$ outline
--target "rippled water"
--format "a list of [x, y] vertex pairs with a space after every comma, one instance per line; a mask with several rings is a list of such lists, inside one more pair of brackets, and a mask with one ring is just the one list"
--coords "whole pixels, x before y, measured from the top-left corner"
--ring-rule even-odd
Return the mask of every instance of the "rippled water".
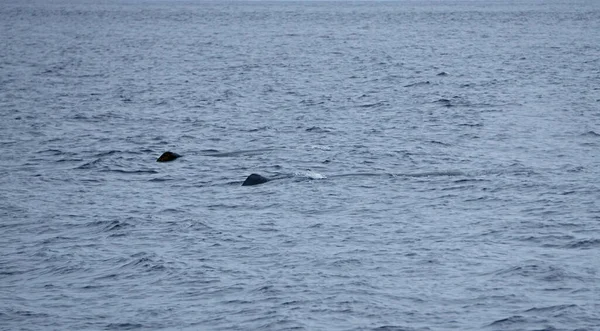
[[[160, 329], [223, 330], [599, 330], [600, 322], [600, 3], [593, 1], [445, 2], [221, 2], [103, 1], [3, 2], [0, 6], [0, 238], [0, 328], [5, 330]], [[239, 186], [250, 172], [281, 179], [250, 187]], [[156, 163], [156, 158], [168, 149], [184, 156], [172, 163]]]

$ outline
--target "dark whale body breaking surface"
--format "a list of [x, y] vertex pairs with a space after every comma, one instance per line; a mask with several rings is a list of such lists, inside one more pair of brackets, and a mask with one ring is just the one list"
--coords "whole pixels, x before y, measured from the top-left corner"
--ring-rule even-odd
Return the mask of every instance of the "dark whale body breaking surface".
[[155, 161], [158, 162], [167, 162], [172, 161], [180, 157], [181, 155], [168, 151], [166, 152], [165, 152]]
[[256, 185], [268, 182], [270, 180], [258, 174], [250, 174], [242, 184], [242, 186], [249, 186]]

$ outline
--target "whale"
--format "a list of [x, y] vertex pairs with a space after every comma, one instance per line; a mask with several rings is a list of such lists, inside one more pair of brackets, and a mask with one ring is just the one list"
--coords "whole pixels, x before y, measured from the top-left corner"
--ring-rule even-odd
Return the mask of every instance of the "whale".
[[257, 185], [265, 183], [269, 181], [269, 179], [261, 175], [253, 173], [254, 174], [249, 175], [242, 184], [242, 186], [250, 186]]
[[248, 176], [242, 184], [242, 186], [252, 186], [261, 184], [277, 180], [293, 178], [297, 178], [301, 180], [306, 179], [310, 180], [313, 179], [321, 179], [328, 178], [320, 174], [308, 170], [304, 173], [284, 174], [277, 174], [272, 177], [266, 177], [259, 174], [253, 173]]
[[181, 155], [168, 151], [166, 152], [165, 152], [155, 161], [158, 162], [169, 162], [181, 157]]
[[296, 178], [299, 180], [320, 180], [328, 178], [357, 177], [389, 177], [393, 178], [400, 177], [410, 177], [414, 178], [425, 177], [435, 177], [446, 176], [450, 177], [467, 176], [467, 174], [461, 171], [441, 171], [414, 173], [397, 174], [389, 173], [371, 173], [367, 172], [363, 173], [344, 173], [327, 176], [308, 170], [308, 172], [292, 174], [279, 174], [269, 178], [263, 176], [259, 174], [253, 173], [248, 176], [242, 184], [242, 186], [251, 186], [263, 184], [272, 181], [289, 178]]

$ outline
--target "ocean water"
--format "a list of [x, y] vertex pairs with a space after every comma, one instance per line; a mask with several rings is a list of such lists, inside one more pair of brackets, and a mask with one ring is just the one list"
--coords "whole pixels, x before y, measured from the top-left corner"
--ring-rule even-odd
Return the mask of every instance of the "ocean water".
[[[0, 330], [600, 330], [600, 1], [199, 2], [195, 1], [39, 1], [0, 2]], [[251, 172], [275, 179], [260, 186], [240, 186]], [[167, 149], [183, 156], [170, 163], [156, 163], [156, 158]]]

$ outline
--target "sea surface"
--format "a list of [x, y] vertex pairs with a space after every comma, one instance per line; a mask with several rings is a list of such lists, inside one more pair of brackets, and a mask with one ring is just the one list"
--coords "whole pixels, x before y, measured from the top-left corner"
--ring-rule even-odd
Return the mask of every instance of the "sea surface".
[[[0, 12], [0, 330], [600, 330], [600, 1], [509, 1], [277, 2], [123, 1], [26, 1], [2, 0]], [[251, 172], [276, 179], [257, 186], [240, 186]], [[183, 155], [173, 162], [159, 163], [155, 159], [167, 150]]]

